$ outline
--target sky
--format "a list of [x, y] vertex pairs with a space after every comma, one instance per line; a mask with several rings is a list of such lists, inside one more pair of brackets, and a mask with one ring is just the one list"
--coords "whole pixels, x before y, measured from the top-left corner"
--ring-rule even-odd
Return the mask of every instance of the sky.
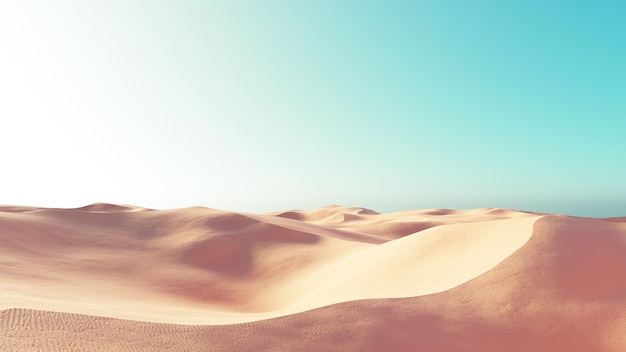
[[72, 208], [98, 202], [130, 204], [161, 209], [198, 206], [249, 212], [314, 208], [329, 204], [364, 207], [384, 212], [412, 209], [497, 207], [598, 217], [626, 216], [626, 1], [551, 1], [379, 0], [254, 1], [0, 0], [0, 203]]

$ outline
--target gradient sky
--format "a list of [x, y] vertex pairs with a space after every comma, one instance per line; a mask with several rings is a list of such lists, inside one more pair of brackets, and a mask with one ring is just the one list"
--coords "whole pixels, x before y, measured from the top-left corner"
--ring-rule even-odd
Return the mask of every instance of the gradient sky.
[[592, 216], [626, 216], [626, 1], [363, 1], [250, 1], [0, 0], [0, 203], [68, 207], [104, 202], [168, 208], [198, 205], [224, 209], [258, 212], [336, 204], [366, 207], [385, 212], [405, 209], [501, 207]]

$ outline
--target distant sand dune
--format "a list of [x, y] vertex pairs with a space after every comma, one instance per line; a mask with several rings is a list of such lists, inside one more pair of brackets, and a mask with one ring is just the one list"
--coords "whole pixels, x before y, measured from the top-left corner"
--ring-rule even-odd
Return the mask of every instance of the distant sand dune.
[[332, 206], [307, 211], [297, 210], [264, 214], [236, 213], [200, 207], [164, 210], [98, 203], [74, 210], [0, 205], [0, 351], [310, 351], [329, 350], [358, 351], [626, 351], [626, 223], [623, 218], [589, 219], [488, 208], [469, 210], [432, 209], [381, 214], [364, 208]]
[[147, 210], [151, 210], [151, 209], [133, 206], [123, 205], [110, 204], [106, 203], [96, 203], [82, 207], [67, 210], [74, 210], [94, 212], [102, 212], [106, 213], [119, 212], [138, 211]]

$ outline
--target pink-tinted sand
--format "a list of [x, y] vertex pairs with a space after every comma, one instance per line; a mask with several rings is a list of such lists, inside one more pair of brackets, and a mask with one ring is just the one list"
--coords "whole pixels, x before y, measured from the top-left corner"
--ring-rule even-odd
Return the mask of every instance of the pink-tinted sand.
[[237, 213], [199, 207], [170, 210], [158, 210], [110, 204], [95, 204], [73, 210], [0, 205], [0, 351], [457, 351], [626, 351], [626, 218], [594, 219], [496, 209], [451, 210], [437, 209], [379, 214], [368, 209], [330, 206], [308, 211], [291, 211], [262, 214]]

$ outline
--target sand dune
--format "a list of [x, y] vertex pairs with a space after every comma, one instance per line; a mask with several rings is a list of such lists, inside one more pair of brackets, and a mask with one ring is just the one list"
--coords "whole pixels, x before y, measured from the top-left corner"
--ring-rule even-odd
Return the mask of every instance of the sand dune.
[[331, 206], [305, 211], [296, 210], [263, 214], [236, 213], [200, 207], [166, 210], [154, 210], [132, 206], [97, 203], [74, 210], [0, 205], [0, 351], [223, 351], [317, 351], [321, 350], [376, 351], [402, 350], [431, 351], [626, 351], [626, 223], [623, 218], [590, 219], [489, 208], [468, 210], [433, 209], [382, 214], [364, 208]]

